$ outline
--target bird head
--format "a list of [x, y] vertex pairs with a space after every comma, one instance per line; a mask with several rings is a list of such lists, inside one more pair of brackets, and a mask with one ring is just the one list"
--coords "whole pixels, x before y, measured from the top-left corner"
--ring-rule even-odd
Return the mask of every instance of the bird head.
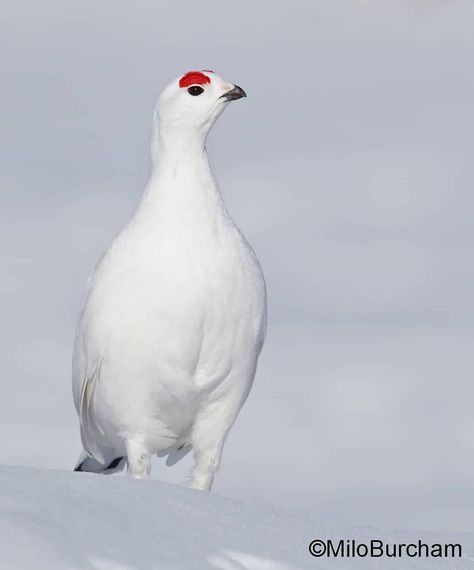
[[165, 88], [159, 99], [155, 117], [161, 128], [170, 128], [181, 131], [198, 131], [205, 136], [217, 118], [227, 106], [229, 102], [246, 96], [245, 92], [239, 86], [227, 82], [210, 70], [191, 71], [176, 79]]

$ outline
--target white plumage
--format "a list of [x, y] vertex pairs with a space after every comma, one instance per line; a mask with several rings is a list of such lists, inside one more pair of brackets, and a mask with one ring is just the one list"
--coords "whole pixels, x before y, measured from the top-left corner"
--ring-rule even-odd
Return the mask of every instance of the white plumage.
[[80, 420], [82, 440], [85, 452], [76, 469], [100, 472], [117, 466], [126, 457], [129, 473], [135, 477], [149, 477], [152, 454], [193, 447], [194, 466], [191, 486], [210, 490], [226, 437], [251, 388], [264, 338], [266, 317], [266, 292], [261, 268], [253, 251], [229, 215], [208, 163], [205, 147], [208, 132], [229, 101], [246, 95], [239, 87], [227, 83], [212, 72], [197, 72], [172, 82], [162, 93], [155, 113], [152, 146], [152, 172], [141, 202], [129, 222], [99, 262], [88, 281], [76, 333], [73, 361], [73, 393]]

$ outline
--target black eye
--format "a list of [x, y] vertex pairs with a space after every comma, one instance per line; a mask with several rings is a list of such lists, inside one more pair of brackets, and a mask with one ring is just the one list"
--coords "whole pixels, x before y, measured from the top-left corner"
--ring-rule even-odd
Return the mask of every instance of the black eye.
[[197, 85], [193, 85], [195, 86], [190, 86], [187, 90], [189, 94], [193, 96], [197, 96], [203, 93], [204, 91], [205, 90], [201, 87]]

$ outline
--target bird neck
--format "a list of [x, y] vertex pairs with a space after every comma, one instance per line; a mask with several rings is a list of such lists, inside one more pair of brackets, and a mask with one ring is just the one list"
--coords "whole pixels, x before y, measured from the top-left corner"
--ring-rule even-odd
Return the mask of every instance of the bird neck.
[[161, 173], [166, 169], [172, 169], [174, 172], [176, 168], [184, 167], [188, 167], [198, 161], [205, 157], [205, 143], [207, 133], [199, 130], [191, 130], [187, 128], [177, 128], [159, 124], [155, 129], [152, 139], [152, 174], [157, 173]]
[[162, 126], [157, 128], [153, 135], [152, 144], [152, 169], [150, 179], [141, 204], [148, 210], [169, 217], [178, 212], [181, 218], [184, 214], [191, 217], [198, 214], [215, 210], [216, 206], [225, 210], [220, 192], [212, 173], [208, 160], [205, 145], [207, 132], [172, 129], [167, 129]]

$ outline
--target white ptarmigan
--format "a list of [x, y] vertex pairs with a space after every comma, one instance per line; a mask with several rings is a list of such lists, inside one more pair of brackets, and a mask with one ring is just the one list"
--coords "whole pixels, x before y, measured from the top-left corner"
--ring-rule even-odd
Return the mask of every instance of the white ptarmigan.
[[73, 361], [73, 394], [80, 421], [81, 435], [84, 451], [76, 467], [78, 471], [109, 472], [127, 460], [129, 474], [138, 478], [149, 478], [152, 454], [176, 454], [176, 450], [193, 449], [194, 459], [191, 487], [210, 490], [226, 437], [251, 389], [266, 329], [266, 290], [262, 271], [254, 252], [228, 213], [208, 162], [205, 145], [209, 130], [230, 101], [247, 96], [239, 86], [227, 83], [210, 70], [186, 73], [169, 85], [161, 95], [154, 115], [151, 176], [136, 211], [95, 268], [88, 282], [76, 332]]

